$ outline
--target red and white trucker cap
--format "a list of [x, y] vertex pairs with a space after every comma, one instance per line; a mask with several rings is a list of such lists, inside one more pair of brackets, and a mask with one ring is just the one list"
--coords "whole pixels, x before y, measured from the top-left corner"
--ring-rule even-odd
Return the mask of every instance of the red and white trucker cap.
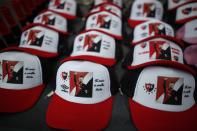
[[182, 6], [177, 9], [176, 16], [176, 23], [181, 24], [185, 23], [196, 18], [197, 18], [197, 2], [193, 2], [195, 3], [190, 3]]
[[168, 0], [168, 9], [169, 11], [177, 9], [177, 8], [191, 2], [197, 1], [195, 0]]
[[159, 130], [164, 131], [169, 130], [167, 131], [188, 130], [193, 131], [197, 130], [196, 119], [197, 121], [197, 108], [194, 96], [195, 96], [195, 78], [189, 73], [179, 70], [175, 68], [170, 68], [158, 66], [151, 66], [143, 69], [137, 70], [134, 72], [130, 72], [126, 74], [122, 81], [122, 90], [125, 94], [129, 96], [129, 103], [131, 114], [130, 114], [133, 121], [138, 130], [152, 130], [154, 131]]
[[55, 31], [63, 34], [66, 35], [68, 34], [67, 29], [67, 19], [60, 15], [56, 13], [52, 12], [48, 10], [47, 10], [43, 12], [36, 17], [34, 19], [33, 23], [30, 25], [34, 24], [32, 25], [37, 25], [41, 24], [45, 26], [50, 29], [54, 30]]
[[40, 25], [38, 26], [32, 26], [34, 27], [29, 26], [26, 29], [22, 34], [19, 47], [14, 47], [6, 48], [5, 51], [8, 50], [19, 50], [27, 52], [41, 57], [48, 58], [53, 57], [57, 57], [58, 55], [58, 50], [59, 44], [63, 42], [63, 38], [61, 38], [59, 34], [53, 30], [47, 28], [44, 26]]
[[20, 112], [32, 107], [35, 104], [39, 97], [44, 87], [45, 87], [43, 83], [42, 68], [40, 59], [37, 56], [26, 53], [13, 51], [9, 52], [1, 52], [0, 55], [0, 112]]
[[75, 19], [76, 17], [77, 8], [77, 4], [75, 0], [50, 0], [48, 8], [49, 10], [59, 14], [63, 16], [68, 19]]
[[184, 50], [184, 58], [187, 64], [192, 65], [197, 67], [197, 58], [196, 60], [197, 56], [197, 45], [193, 45], [188, 47]]
[[90, 15], [87, 19], [86, 24], [86, 30], [88, 30], [92, 29], [97, 30], [113, 37], [119, 40], [123, 39], [122, 36], [122, 22], [120, 18], [120, 17], [117, 16], [113, 14], [106, 11], [101, 11], [101, 12]]
[[197, 19], [195, 19], [193, 20], [189, 22], [188, 22], [177, 31], [176, 36], [177, 38], [183, 40], [183, 41], [188, 43], [191, 44], [197, 44]]
[[121, 18], [122, 17], [122, 13], [121, 9], [116, 6], [113, 6], [115, 5], [110, 3], [107, 3], [103, 4], [99, 6], [97, 6], [90, 11], [90, 14], [89, 12], [87, 16], [89, 16], [89, 15], [103, 11], [107, 11], [115, 15], [116, 15]]
[[133, 4], [131, 10], [130, 17], [128, 21], [129, 25], [133, 28], [137, 25], [149, 20], [154, 19], [162, 20], [164, 11], [163, 7], [160, 1], [154, 0], [135, 0]]
[[109, 3], [113, 4], [119, 8], [122, 8], [123, 3], [122, 0], [94, 0], [94, 4], [95, 6], [99, 6], [103, 4]]
[[188, 66], [184, 65], [183, 60], [183, 53], [181, 48], [180, 47], [180, 46], [173, 42], [162, 38], [155, 38], [148, 41], [144, 42], [143, 42], [133, 47], [133, 48], [129, 54], [126, 58], [124, 63], [123, 64], [129, 68], [127, 69], [135, 69], [140, 68], [151, 65], [163, 65], [173, 67], [190, 72], [190, 73], [195, 74], [195, 71], [191, 68]]
[[110, 76], [110, 72], [107, 68], [102, 65], [90, 62], [84, 61], [69, 61], [62, 64], [59, 68], [57, 72], [56, 81], [56, 88], [55, 93], [50, 102], [49, 105], [46, 116], [46, 121], [49, 126], [55, 128], [67, 130], [94, 130], [92, 131], [100, 130], [106, 127], [110, 121], [112, 113], [113, 96], [118, 89], [113, 87], [117, 84], [113, 79], [112, 81], [112, 76]]
[[114, 65], [116, 62], [116, 46], [115, 39], [107, 35], [97, 31], [91, 30], [78, 35], [75, 39], [72, 54], [71, 52], [71, 56], [63, 60], [65, 61], [77, 59], [80, 60], [88, 60], [97, 63], [105, 65], [110, 66]]
[[175, 38], [174, 29], [168, 24], [158, 20], [152, 20], [145, 22], [136, 26], [134, 29], [134, 38], [132, 44], [135, 45], [153, 38], [161, 37], [169, 40], [174, 41], [177, 43], [181, 44], [182, 47], [183, 45], [183, 43], [179, 40], [178, 40]]

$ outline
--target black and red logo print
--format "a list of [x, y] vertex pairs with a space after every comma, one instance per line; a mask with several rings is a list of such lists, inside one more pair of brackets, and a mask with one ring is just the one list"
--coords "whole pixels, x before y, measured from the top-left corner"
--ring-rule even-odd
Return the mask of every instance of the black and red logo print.
[[70, 87], [69, 94], [73, 96], [80, 97], [92, 97], [93, 83], [93, 73], [91, 72], [82, 72], [70, 71]]
[[159, 76], [157, 82], [156, 100], [156, 102], [164, 104], [175, 105], [182, 105], [182, 98], [184, 83], [182, 82], [184, 82], [183, 78], [173, 77], [169, 77]]
[[24, 62], [20, 61], [15, 61], [3, 60], [1, 65], [2, 67], [1, 66], [2, 70], [2, 81], [5, 83], [19, 84], [23, 84], [23, 74]]

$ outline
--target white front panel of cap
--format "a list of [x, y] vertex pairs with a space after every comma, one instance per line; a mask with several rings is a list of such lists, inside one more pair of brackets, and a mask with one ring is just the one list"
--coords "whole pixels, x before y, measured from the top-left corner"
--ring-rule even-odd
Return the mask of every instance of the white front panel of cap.
[[36, 17], [35, 16], [34, 23], [41, 23], [49, 26], [58, 30], [60, 30], [64, 32], [67, 32], [67, 20], [63, 17], [59, 15], [49, 11], [45, 12], [41, 14]]
[[95, 63], [83, 61], [68, 61], [70, 62], [63, 63], [59, 68], [57, 73], [56, 82], [56, 89], [55, 93], [62, 98], [68, 101], [76, 103], [85, 104], [93, 104], [101, 102], [107, 99], [111, 96], [110, 85], [110, 78], [109, 73], [106, 67], [103, 66]]
[[134, 30], [134, 40], [132, 41], [137, 42], [147, 38], [157, 35], [164, 35], [174, 37], [174, 31], [172, 27], [166, 23], [159, 21], [155, 20], [151, 20], [147, 22], [145, 22], [137, 26], [136, 27]]
[[176, 17], [176, 21], [182, 20], [196, 16], [197, 16], [197, 1], [196, 3], [192, 3], [182, 6], [177, 9]]
[[170, 41], [164, 39], [158, 38], [156, 38], [143, 43], [139, 44], [134, 47], [133, 60], [132, 66], [134, 66], [146, 63], [147, 62], [163, 60], [173, 61], [181, 63], [183, 63], [183, 53], [180, 47], [174, 43]]
[[42, 79], [42, 71], [40, 61], [37, 56], [31, 55], [26, 53], [16, 52], [3, 52], [5, 53], [0, 53], [0, 88], [18, 90], [27, 89], [43, 84]]
[[192, 75], [182, 71], [171, 68], [159, 67], [147, 67], [142, 71], [137, 82], [133, 100], [147, 107], [160, 110], [167, 111], [177, 112], [184, 111], [188, 109], [194, 105], [195, 103], [193, 96], [193, 95], [195, 88], [195, 80], [193, 76]]
[[190, 0], [168, 0], [168, 7], [169, 11], [171, 9], [173, 9], [189, 1], [192, 1]]
[[32, 49], [36, 49], [42, 51], [53, 53], [57, 53], [58, 44], [59, 40], [59, 36], [57, 32], [51, 30], [40, 26], [36, 26], [36, 27], [31, 28], [22, 33], [20, 44], [20, 47], [30, 48]]
[[185, 24], [185, 36], [183, 37], [188, 38], [194, 38], [192, 37], [197, 38], [197, 19], [194, 20], [189, 22]]
[[110, 13], [103, 11], [92, 15], [88, 17], [86, 24], [86, 30], [93, 29], [97, 29], [108, 33], [113, 35], [120, 36], [122, 35], [122, 24], [120, 18]]
[[74, 16], [76, 15], [76, 11], [77, 5], [75, 0], [51, 0], [49, 4], [49, 7], [48, 8], [54, 11], [56, 11], [60, 13], [66, 14]]
[[148, 0], [139, 0], [141, 1], [137, 0], [139, 1], [135, 1], [133, 4], [131, 12], [130, 19], [137, 20], [147, 20], [155, 18], [156, 19], [161, 20], [163, 16], [163, 9], [162, 4], [158, 1], [152, 0], [146, 1]]
[[[94, 4], [96, 5], [98, 5], [108, 2], [112, 1], [110, 0], [94, 0], [95, 1]], [[122, 0], [112, 0], [114, 4], [115, 4], [120, 7], [122, 7]]]
[[75, 40], [74, 45], [73, 51], [71, 56], [86, 55], [96, 56], [106, 58], [114, 59], [115, 57], [115, 40], [111, 37], [102, 33], [95, 31], [91, 31], [77, 36]]
[[121, 10], [117, 7], [109, 4], [105, 4], [101, 6], [99, 6], [97, 7], [92, 9], [90, 12], [92, 13], [100, 11], [104, 10], [103, 9], [111, 12], [115, 14], [120, 17], [122, 16]]

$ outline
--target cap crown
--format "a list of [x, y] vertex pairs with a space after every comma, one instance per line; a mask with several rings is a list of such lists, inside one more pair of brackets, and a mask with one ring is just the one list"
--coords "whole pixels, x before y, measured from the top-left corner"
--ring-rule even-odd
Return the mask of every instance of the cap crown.
[[39, 26], [35, 26], [23, 32], [21, 37], [20, 44], [19, 46], [22, 47], [34, 49], [47, 52], [53, 53], [57, 53], [57, 50], [59, 42], [59, 34], [56, 32], [52, 30]]
[[101, 11], [103, 12], [96, 13], [89, 16], [86, 23], [86, 30], [93, 29], [95, 29], [106, 32], [106, 33], [117, 36], [122, 36], [122, 24], [121, 19], [117, 16], [105, 11]]
[[115, 58], [115, 47], [116, 49], [115, 40], [111, 37], [109, 36], [104, 34], [97, 31], [90, 31], [81, 34], [76, 37], [74, 44], [73, 52], [72, 52], [71, 56], [88, 55], [101, 57], [106, 58]]
[[152, 0], [146, 1], [148, 0], [138, 0], [134, 2], [132, 7], [131, 12], [130, 19], [139, 20], [147, 20], [155, 18], [155, 19], [162, 20], [163, 14], [163, 9], [164, 11], [162, 4], [158, 1]]
[[177, 69], [161, 67], [157, 66], [159, 67], [148, 67], [143, 69], [139, 76], [137, 81], [133, 98], [133, 100], [147, 107], [160, 110], [167, 111], [177, 112], [184, 111], [192, 107], [195, 103], [193, 96], [195, 88], [195, 80], [193, 76], [192, 75]]
[[47, 7], [51, 10], [55, 11], [59, 13], [67, 14], [69, 15], [76, 16], [77, 5], [75, 0], [51, 0], [49, 3], [49, 7]]
[[42, 75], [42, 69], [40, 61], [38, 57], [36, 56], [21, 52], [17, 52], [13, 51], [14, 52], [6, 52], [0, 53], [0, 87], [6, 89], [20, 90], [25, 89], [29, 89], [36, 86], [43, 84]]
[[152, 20], [148, 21], [136, 26], [134, 30], [134, 38], [133, 42], [137, 42], [145, 39], [151, 37], [161, 35], [169, 36], [174, 37], [174, 31], [172, 27], [168, 24], [157, 20]]
[[43, 13], [34, 18], [34, 23], [40, 23], [45, 25], [49, 25], [48, 26], [61, 31], [66, 32], [67, 32], [67, 20], [63, 17], [57, 14], [50, 11], [47, 11]]
[[183, 64], [183, 53], [181, 48], [176, 44], [170, 41], [160, 38], [155, 38], [137, 45], [134, 48], [133, 57], [133, 61], [132, 66], [134, 66], [148, 62], [162, 60], [166, 60], [171, 61], [178, 62], [182, 64]]
[[107, 99], [111, 96], [110, 85], [111, 87], [110, 81], [110, 77], [107, 68], [99, 64], [94, 63], [85, 61], [70, 61], [63, 63], [59, 68], [57, 72], [56, 83], [56, 89], [55, 93], [63, 99], [74, 103], [85, 104], [93, 104], [101, 102]]

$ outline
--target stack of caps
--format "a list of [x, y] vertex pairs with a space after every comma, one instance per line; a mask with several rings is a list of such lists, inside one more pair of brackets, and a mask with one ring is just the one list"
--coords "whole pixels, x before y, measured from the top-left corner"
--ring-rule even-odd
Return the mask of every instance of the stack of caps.
[[95, 1], [95, 5], [99, 5], [92, 9], [87, 16], [86, 27], [83, 32], [76, 36], [73, 46], [73, 50], [70, 57], [63, 59], [57, 71], [56, 80], [56, 88], [55, 93], [52, 98], [47, 111], [46, 117], [46, 121], [49, 126], [55, 128], [66, 130], [94, 130], [92, 131], [101, 130], [106, 128], [110, 121], [112, 113], [112, 107], [114, 96], [118, 91], [118, 84], [113, 73], [113, 68], [109, 68], [116, 63], [117, 50], [116, 45], [116, 39], [122, 39], [121, 30], [122, 25], [121, 18], [121, 11], [119, 6], [114, 3], [110, 3], [106, 2], [102, 3]]
[[[5, 50], [18, 50], [23, 51], [37, 55], [41, 57], [47, 58], [56, 57], [61, 53], [64, 51], [65, 52], [67, 51], [66, 48], [68, 46], [66, 42], [65, 44], [66, 36], [68, 35], [67, 26], [67, 19], [70, 19], [71, 16], [76, 17], [76, 2], [73, 0], [50, 0], [48, 9], [42, 12], [37, 16], [34, 18], [33, 23], [30, 24], [23, 28], [23, 31], [19, 47], [12, 47]], [[67, 10], [69, 11], [64, 11]], [[65, 13], [60, 13], [63, 12]]]
[[[65, 41], [67, 34], [67, 20], [63, 14], [47, 10], [37, 16], [32, 23], [25, 27], [23, 32], [21, 36], [20, 45], [17, 47], [10, 47], [3, 50], [0, 54], [0, 98], [1, 96], [0, 103], [1, 107], [0, 112], [20, 112], [25, 110], [33, 106], [38, 99], [46, 82], [45, 76], [48, 76], [49, 70], [46, 70], [50, 67], [45, 65], [48, 63], [47, 59], [42, 58], [53, 58], [58, 56], [61, 52], [62, 46], [67, 47]], [[69, 0], [65, 0], [63, 4], [58, 0], [49, 2], [51, 3], [55, 2], [57, 6], [58, 4], [64, 5], [72, 5], [75, 1], [71, 0], [71, 3]], [[64, 9], [61, 5], [59, 9]], [[72, 6], [69, 8], [73, 8]]]
[[[183, 48], [183, 43], [175, 38], [174, 31], [172, 27], [166, 23], [160, 21], [161, 17], [155, 17], [159, 15], [153, 13], [154, 9], [163, 10], [159, 1], [143, 0], [142, 2], [138, 0], [134, 2], [132, 9], [132, 13], [129, 21], [132, 23], [134, 20], [134, 37], [131, 51], [124, 61], [122, 66], [126, 66], [129, 71], [126, 73], [121, 82], [121, 88], [123, 93], [129, 96], [129, 106], [132, 119], [138, 130], [196, 130], [197, 108], [194, 97], [195, 87], [195, 79], [196, 71], [184, 64], [182, 46]], [[146, 13], [140, 12], [141, 8], [147, 11]], [[135, 14], [142, 14], [140, 15], [134, 15], [134, 12], [139, 12]], [[146, 22], [141, 23], [142, 21]]]
[[[181, 2], [183, 3], [182, 5], [180, 1], [179, 3], [180, 5], [178, 9], [177, 7], [176, 14], [176, 20], [175, 22], [182, 25], [182, 27], [177, 30], [176, 36], [177, 38], [182, 40], [188, 46], [185, 50], [184, 53], [184, 57], [187, 63], [188, 64], [197, 67], [197, 62], [196, 58], [197, 54], [197, 34], [197, 3], [195, 0], [191, 0], [186, 2], [187, 1]], [[193, 46], [189, 46], [189, 45], [193, 44], [191, 45]], [[171, 3], [168, 4], [171, 5]]]

